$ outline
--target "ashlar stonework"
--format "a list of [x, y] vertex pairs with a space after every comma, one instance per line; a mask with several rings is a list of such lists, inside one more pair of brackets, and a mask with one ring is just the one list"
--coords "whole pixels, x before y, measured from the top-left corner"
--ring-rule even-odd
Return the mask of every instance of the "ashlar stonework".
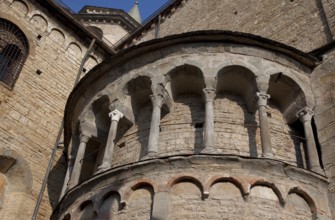
[[[12, 220], [21, 219], [45, 220], [138, 219], [274, 219], [329, 220], [335, 217], [335, 174], [334, 165], [335, 115], [334, 66], [335, 2], [328, 0], [225, 1], [219, 0], [175, 0], [168, 3], [143, 24], [139, 23], [138, 9], [142, 3], [135, 1], [134, 11], [129, 14], [119, 9], [85, 6], [77, 13], [73, 13], [57, 0], [1, 0], [0, 5], [0, 22], [16, 27], [11, 31], [0, 28], [0, 74], [13, 63], [21, 61], [12, 87], [0, 82], [0, 219]], [[16, 40], [19, 34], [24, 38], [26, 57], [12, 56], [11, 63], [6, 62], [9, 49], [25, 49]]]

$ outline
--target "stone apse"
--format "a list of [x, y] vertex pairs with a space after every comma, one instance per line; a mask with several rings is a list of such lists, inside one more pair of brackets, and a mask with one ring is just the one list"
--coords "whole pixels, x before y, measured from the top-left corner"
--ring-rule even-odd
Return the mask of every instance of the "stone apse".
[[317, 61], [309, 55], [288, 46], [259, 37], [235, 32], [205, 31], [171, 36], [143, 43], [125, 50], [97, 66], [81, 80], [68, 99], [65, 114], [65, 143], [68, 165], [60, 202], [50, 219], [186, 219], [331, 219], [328, 201], [328, 181], [323, 171], [313, 118], [314, 100], [310, 85], [310, 75]]

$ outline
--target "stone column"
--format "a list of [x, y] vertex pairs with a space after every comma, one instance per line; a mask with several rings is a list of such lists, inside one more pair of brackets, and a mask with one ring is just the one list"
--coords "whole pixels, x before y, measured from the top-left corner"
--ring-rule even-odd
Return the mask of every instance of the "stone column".
[[271, 139], [268, 121], [266, 109], [267, 109], [267, 101], [270, 97], [270, 95], [262, 93], [257, 93], [255, 98], [257, 102], [257, 106], [259, 114], [260, 133], [261, 137], [262, 153], [262, 157], [272, 158], [273, 155], [272, 150], [271, 143]]
[[304, 108], [297, 113], [297, 115], [302, 123], [303, 123], [304, 131], [306, 140], [307, 148], [307, 152], [309, 159], [309, 166], [312, 171], [319, 173], [323, 173], [322, 169], [321, 169], [319, 161], [318, 154], [315, 141], [312, 127], [311, 122], [314, 112], [312, 111], [308, 108]]
[[123, 116], [123, 114], [118, 110], [116, 109], [108, 114], [111, 119], [111, 123], [108, 135], [107, 142], [105, 148], [102, 164], [98, 167], [98, 172], [101, 172], [111, 168], [111, 160], [113, 155], [114, 147], [114, 143], [117, 132], [117, 128], [119, 121]]
[[214, 147], [214, 109], [213, 102], [216, 94], [214, 89], [209, 88], [205, 88], [204, 90], [203, 88], [203, 93], [205, 101], [205, 120], [204, 139], [204, 145], [205, 149], [210, 150], [212, 150]]
[[151, 121], [149, 138], [148, 145], [148, 149], [146, 157], [153, 157], [157, 155], [158, 151], [158, 150], [159, 128], [161, 116], [161, 109], [164, 99], [163, 95], [159, 94], [155, 94], [157, 95], [150, 95], [153, 107], [152, 116]]
[[80, 143], [75, 160], [69, 183], [69, 188], [73, 188], [74, 186], [78, 185], [82, 167], [82, 165], [86, 149], [86, 146], [89, 139], [89, 137], [85, 135], [81, 134], [80, 137]]
[[74, 158], [70, 155], [68, 158], [68, 164], [66, 174], [63, 185], [60, 197], [59, 196], [59, 201], [61, 200], [67, 191], [69, 186], [67, 185], [69, 185], [70, 175], [72, 172], [74, 164], [73, 165], [74, 161], [73, 162]]

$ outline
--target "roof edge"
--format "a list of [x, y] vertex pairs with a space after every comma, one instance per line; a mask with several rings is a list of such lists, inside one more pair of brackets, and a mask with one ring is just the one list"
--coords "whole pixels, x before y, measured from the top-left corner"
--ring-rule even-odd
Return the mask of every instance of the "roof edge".
[[144, 29], [150, 29], [151, 25], [159, 20], [161, 15], [169, 13], [174, 7], [178, 7], [186, 0], [170, 0], [166, 3], [160, 8], [150, 16], [147, 18], [142, 22], [142, 26], [135, 31], [130, 35], [127, 36], [116, 43], [116, 50], [121, 50], [124, 46], [125, 45], [132, 41], [132, 40], [138, 36], [140, 36]]
[[[136, 21], [133, 17], [128, 14], [128, 13], [121, 9], [116, 9], [107, 7], [103, 7], [86, 5], [82, 7], [78, 13], [74, 14], [74, 16], [94, 16], [92, 15], [99, 16], [111, 16], [116, 15], [128, 17], [125, 20], [129, 19], [129, 23], [132, 25], [137, 29], [141, 27], [141, 24]], [[103, 13], [87, 13], [86, 11], [87, 9], [100, 10], [105, 10], [105, 12]], [[107, 11], [112, 12], [114, 13], [107, 13]], [[130, 23], [135, 23], [133, 24]]]

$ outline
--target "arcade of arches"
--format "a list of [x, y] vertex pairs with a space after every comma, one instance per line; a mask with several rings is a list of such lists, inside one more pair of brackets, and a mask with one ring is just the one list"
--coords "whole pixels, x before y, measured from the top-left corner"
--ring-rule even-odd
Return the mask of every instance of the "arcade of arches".
[[[319, 216], [327, 215], [320, 198], [315, 198], [316, 194], [326, 195], [315, 186], [307, 186], [303, 178], [320, 178], [323, 174], [316, 133], [313, 129], [313, 98], [309, 83], [308, 67], [298, 64], [289, 57], [264, 57], [254, 48], [243, 45], [235, 45], [239, 52], [220, 52], [227, 50], [225, 44], [199, 43], [165, 48], [157, 55], [156, 51], [147, 52], [139, 58], [122, 58], [114, 68], [112, 62], [105, 62], [84, 79], [84, 90], [77, 101], [69, 100], [70, 112], [66, 114], [70, 122], [67, 126], [68, 167], [62, 195], [63, 201], [58, 211], [65, 220], [74, 216], [83, 219], [87, 216], [98, 218], [102, 216], [131, 216], [146, 219], [148, 215], [155, 219], [181, 219], [192, 214], [194, 207], [201, 208], [202, 218], [215, 219], [224, 217], [230, 210], [220, 210], [220, 216], [209, 216], [208, 207], [216, 207], [216, 201], [235, 203], [231, 218], [235, 218], [247, 206], [240, 217], [249, 216], [256, 206], [263, 206], [272, 217], [291, 218], [300, 215], [313, 219]], [[263, 211], [252, 215], [261, 219]], [[323, 179], [318, 179], [319, 184], [324, 184]], [[179, 212], [177, 207], [185, 207]], [[131, 207], [143, 207], [138, 210]]]

